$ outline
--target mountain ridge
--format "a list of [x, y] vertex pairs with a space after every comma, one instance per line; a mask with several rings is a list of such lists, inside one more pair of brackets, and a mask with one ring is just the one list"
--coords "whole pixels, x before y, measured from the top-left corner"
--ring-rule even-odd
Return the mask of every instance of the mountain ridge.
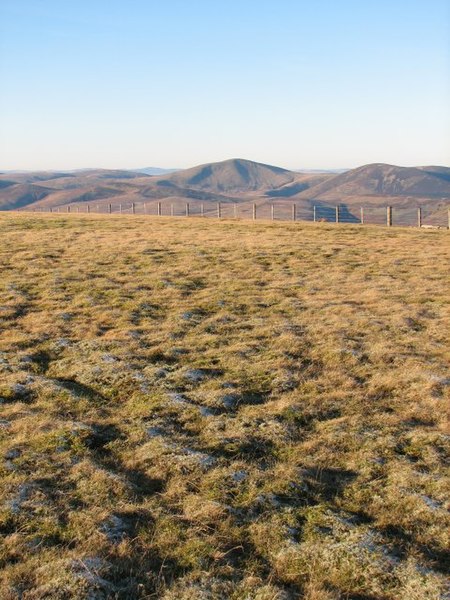
[[437, 166], [431, 167], [402, 167], [385, 163], [371, 163], [335, 176], [328, 180], [318, 184], [308, 192], [302, 192], [298, 197], [305, 197], [333, 201], [348, 197], [373, 195], [393, 197], [398, 196], [406, 196], [436, 198], [450, 198], [450, 168]]
[[7, 172], [0, 174], [0, 210], [11, 210], [29, 207], [63, 206], [88, 202], [150, 202], [168, 199], [184, 201], [227, 202], [249, 202], [268, 203], [286, 200], [302, 204], [314, 201], [334, 204], [339, 203], [351, 205], [367, 200], [380, 205], [390, 203], [415, 206], [421, 203], [433, 205], [438, 200], [450, 200], [450, 167], [434, 165], [413, 167], [403, 167], [382, 163], [371, 163], [340, 173], [322, 173], [298, 172], [267, 164], [240, 158], [234, 158], [223, 161], [204, 164], [159, 175], [151, 175], [135, 170], [113, 169], [85, 169], [73, 171], [63, 171]]

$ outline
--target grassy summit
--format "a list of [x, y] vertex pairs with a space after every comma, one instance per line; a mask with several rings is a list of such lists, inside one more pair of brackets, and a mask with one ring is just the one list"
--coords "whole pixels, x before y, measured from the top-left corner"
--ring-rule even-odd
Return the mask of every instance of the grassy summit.
[[443, 592], [449, 519], [445, 504], [449, 489], [444, 467], [449, 445], [444, 424], [450, 389], [450, 237], [449, 232], [350, 226], [77, 215], [72, 216], [0, 214], [0, 468], [1, 590], [5, 600], [132, 598], [266, 600], [335, 600], [339, 599], [438, 600]]

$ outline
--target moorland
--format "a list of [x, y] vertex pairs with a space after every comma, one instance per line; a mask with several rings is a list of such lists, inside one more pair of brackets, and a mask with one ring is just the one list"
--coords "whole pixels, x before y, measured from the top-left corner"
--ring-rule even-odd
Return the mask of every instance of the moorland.
[[450, 393], [450, 237], [448, 231], [345, 225], [263, 222], [135, 216], [37, 214], [8, 212], [0, 213], [0, 531], [0, 586], [4, 600], [135, 598], [265, 600], [437, 600], [444, 597], [449, 540], [448, 433], [446, 415]]
[[258, 205], [258, 215], [267, 218], [273, 204], [279, 218], [290, 219], [290, 206], [295, 204], [299, 220], [313, 220], [313, 206], [319, 209], [321, 218], [332, 221], [334, 207], [340, 204], [345, 221], [359, 221], [361, 207], [366, 208], [365, 221], [373, 223], [385, 223], [385, 206], [394, 207], [396, 224], [413, 225], [417, 224], [417, 207], [422, 209], [425, 224], [448, 226], [448, 210], [450, 206], [450, 168], [441, 166], [402, 167], [379, 163], [366, 165], [340, 173], [330, 172], [299, 172], [242, 159], [233, 159], [171, 172], [163, 172], [159, 169], [127, 170], [90, 169], [74, 171], [7, 172], [0, 175], [0, 210], [29, 210], [40, 211], [61, 210], [107, 212], [110, 204], [112, 212], [129, 211], [132, 204], [136, 204], [136, 212], [144, 212], [144, 204], [148, 212], [155, 214], [157, 203], [161, 203], [163, 213], [168, 214], [172, 211], [183, 213], [187, 201], [191, 206], [191, 210], [198, 215], [202, 204], [206, 214], [215, 214], [217, 202], [223, 203], [224, 215], [233, 216], [235, 209], [242, 218], [250, 213], [249, 202]]

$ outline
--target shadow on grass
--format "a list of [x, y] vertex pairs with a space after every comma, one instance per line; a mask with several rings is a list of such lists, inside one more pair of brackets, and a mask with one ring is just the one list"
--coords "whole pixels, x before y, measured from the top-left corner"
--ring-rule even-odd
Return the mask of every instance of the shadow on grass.
[[448, 575], [450, 562], [450, 551], [445, 549], [431, 548], [427, 545], [418, 543], [414, 536], [404, 530], [400, 527], [395, 525], [389, 525], [379, 530], [383, 535], [396, 545], [400, 553], [406, 556], [410, 546], [418, 550], [426, 560], [430, 561], [433, 570]]
[[106, 397], [90, 386], [80, 383], [73, 379], [58, 378], [54, 378], [54, 382], [59, 386], [73, 394], [78, 397], [86, 397], [97, 403], [104, 403], [108, 401]]
[[314, 494], [326, 500], [331, 500], [336, 496], [342, 493], [346, 487], [354, 481], [358, 475], [355, 471], [337, 468], [330, 468], [310, 467], [302, 470], [302, 474]]

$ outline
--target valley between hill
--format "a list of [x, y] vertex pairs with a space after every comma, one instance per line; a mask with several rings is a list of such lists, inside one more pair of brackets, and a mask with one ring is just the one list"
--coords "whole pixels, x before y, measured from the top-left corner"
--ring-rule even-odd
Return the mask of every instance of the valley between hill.
[[[0, 174], [0, 210], [48, 210], [58, 207], [84, 212], [89, 204], [94, 205], [97, 211], [106, 211], [111, 203], [116, 213], [120, 207], [129, 208], [133, 202], [141, 206], [148, 203], [151, 212], [155, 212], [156, 203], [184, 205], [188, 201], [198, 213], [200, 204], [206, 204], [207, 211], [220, 202], [226, 206], [256, 203], [265, 212], [272, 204], [285, 211], [287, 204], [295, 204], [299, 215], [311, 214], [313, 204], [325, 208], [341, 205], [352, 222], [358, 219], [361, 205], [374, 212], [389, 204], [400, 211], [405, 225], [416, 223], [416, 209], [421, 206], [431, 224], [447, 225], [447, 211], [450, 206], [450, 168], [436, 166], [407, 168], [383, 164], [370, 164], [341, 173], [302, 173], [243, 159], [232, 159], [220, 162], [204, 164], [188, 169], [150, 175], [145, 171], [92, 169], [66, 172], [33, 172]], [[158, 169], [147, 169], [151, 173], [157, 173]]]

